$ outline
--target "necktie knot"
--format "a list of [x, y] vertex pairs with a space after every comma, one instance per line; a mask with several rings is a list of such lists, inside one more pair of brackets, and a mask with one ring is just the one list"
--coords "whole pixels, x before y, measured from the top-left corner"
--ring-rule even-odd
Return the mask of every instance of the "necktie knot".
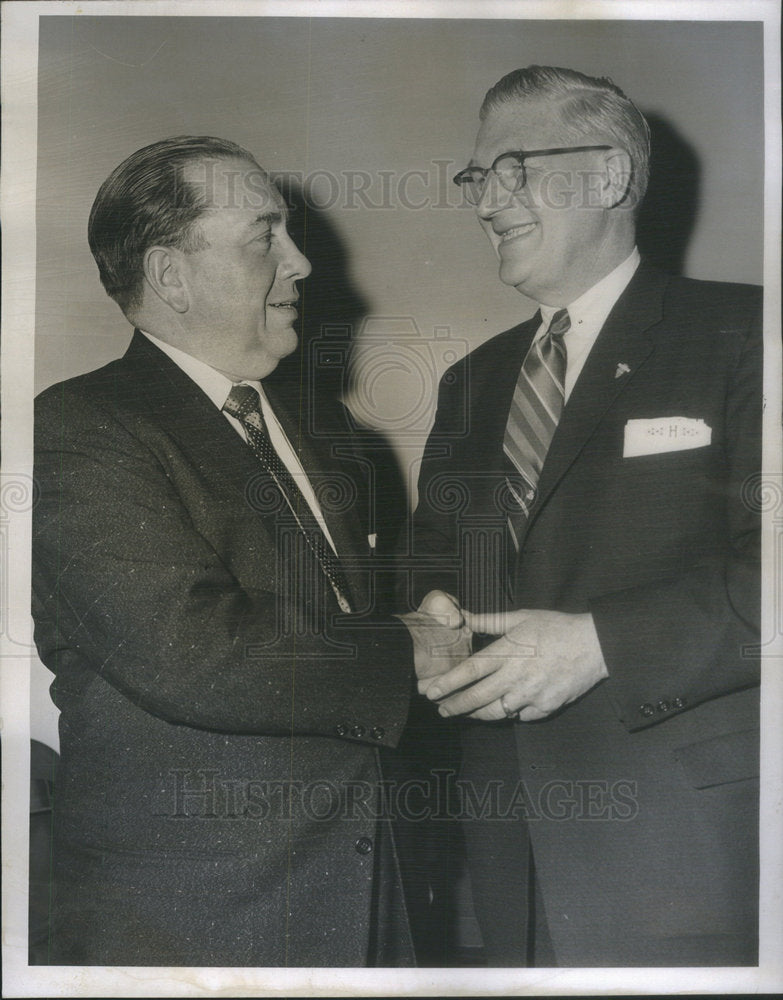
[[235, 384], [232, 388], [226, 401], [223, 406], [224, 410], [236, 419], [243, 420], [250, 414], [254, 412], [260, 412], [258, 392], [251, 386], [246, 384]]
[[569, 314], [567, 309], [563, 308], [554, 313], [546, 334], [548, 336], [561, 342], [566, 333], [570, 330], [571, 323]]

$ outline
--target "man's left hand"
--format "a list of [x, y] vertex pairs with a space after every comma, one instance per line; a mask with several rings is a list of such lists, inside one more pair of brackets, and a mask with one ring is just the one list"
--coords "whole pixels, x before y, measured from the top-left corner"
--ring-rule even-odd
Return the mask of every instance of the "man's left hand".
[[519, 610], [501, 614], [480, 615], [463, 612], [466, 623], [472, 632], [502, 636], [494, 642], [440, 676], [426, 687], [426, 697], [440, 702], [439, 711], [442, 716], [464, 715], [488, 721], [516, 717], [525, 722], [543, 718], [583, 695], [608, 675], [591, 614], [571, 614], [542, 610]]

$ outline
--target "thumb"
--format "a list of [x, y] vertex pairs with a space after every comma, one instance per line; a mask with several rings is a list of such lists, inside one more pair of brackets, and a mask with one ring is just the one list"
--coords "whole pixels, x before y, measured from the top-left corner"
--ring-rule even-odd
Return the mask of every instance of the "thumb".
[[443, 591], [435, 590], [429, 592], [422, 601], [418, 609], [420, 613], [428, 614], [446, 626], [456, 628], [460, 627], [464, 622], [463, 614], [455, 598]]

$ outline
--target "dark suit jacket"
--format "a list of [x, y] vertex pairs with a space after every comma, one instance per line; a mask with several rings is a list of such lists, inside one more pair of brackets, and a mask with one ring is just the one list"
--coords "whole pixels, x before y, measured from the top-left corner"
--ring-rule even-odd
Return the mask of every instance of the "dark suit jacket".
[[[608, 317], [564, 410], [546, 460], [518, 558], [508, 555], [502, 440], [510, 402], [523, 358], [540, 321], [537, 317], [492, 339], [446, 373], [421, 473], [413, 542], [418, 563], [417, 598], [435, 585], [459, 594], [467, 608], [529, 607], [593, 614], [610, 679], [548, 719], [532, 724], [465, 724], [465, 778], [486, 789], [493, 778], [502, 781], [505, 798], [527, 817], [537, 875], [558, 963], [571, 965], [743, 963], [754, 961], [758, 691], [759, 516], [757, 495], [761, 439], [760, 292], [754, 288], [666, 277], [642, 265]], [[473, 886], [487, 938], [501, 937], [511, 926], [508, 894], [527, 892], [519, 872], [503, 872], [500, 859], [514, 856], [518, 824], [486, 819], [466, 824], [474, 858]], [[623, 458], [626, 423], [661, 417], [701, 418], [712, 431], [709, 446]], [[508, 938], [497, 956], [500, 962], [522, 954]], [[522, 917], [509, 936], [526, 934]]]
[[[309, 433], [301, 402], [269, 389], [270, 399], [313, 482], [350, 582], [356, 615], [340, 615], [331, 590], [289, 521], [284, 502], [251, 451], [195, 383], [138, 332], [125, 356], [100, 370], [50, 388], [37, 400], [34, 610], [40, 657], [57, 676], [51, 691], [60, 711], [61, 764], [55, 802], [55, 886], [51, 958], [53, 963], [179, 965], [364, 965], [368, 955], [373, 872], [388, 845], [380, 834], [377, 747], [395, 745], [406, 722], [413, 654], [406, 628], [396, 619], [372, 617], [357, 467], [336, 461]], [[388, 870], [383, 892], [393, 889], [394, 875]], [[404, 939], [397, 960], [410, 961]]]

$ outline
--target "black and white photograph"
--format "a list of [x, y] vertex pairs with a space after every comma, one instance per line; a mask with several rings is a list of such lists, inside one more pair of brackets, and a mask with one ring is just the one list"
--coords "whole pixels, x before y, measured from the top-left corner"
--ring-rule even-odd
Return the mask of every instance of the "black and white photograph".
[[3, 2], [3, 266], [0, 605], [3, 778], [3, 961], [6, 996], [438, 996], [777, 992], [783, 985], [780, 949], [783, 480], [781, 429], [780, 14], [771, 2], [472, 3], [37, 2]]

